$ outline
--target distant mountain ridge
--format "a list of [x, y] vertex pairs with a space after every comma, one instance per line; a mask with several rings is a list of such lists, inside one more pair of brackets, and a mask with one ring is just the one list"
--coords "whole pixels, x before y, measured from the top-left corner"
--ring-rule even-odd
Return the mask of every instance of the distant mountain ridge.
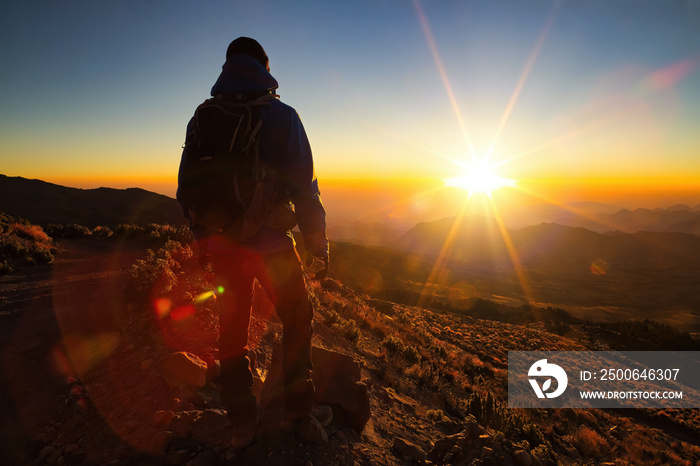
[[21, 217], [38, 224], [58, 223], [69, 224], [78, 224], [90, 227], [101, 225], [112, 227], [122, 223], [145, 225], [151, 223], [181, 225], [186, 223], [181, 207], [175, 199], [138, 188], [119, 189], [109, 188], [83, 189], [67, 187], [38, 180], [0, 175], [0, 211], [16, 217]]
[[[576, 202], [562, 205], [548, 204], [525, 206], [514, 209], [504, 210], [498, 213], [506, 227], [512, 230], [548, 223], [571, 227], [580, 227], [598, 233], [620, 232], [627, 233], [649, 232], [684, 233], [700, 235], [700, 205], [693, 207], [683, 204], [679, 204], [664, 208], [647, 209], [641, 208], [631, 210], [608, 204], [593, 202]], [[358, 244], [377, 245], [393, 248], [397, 239], [409, 230], [405, 227], [398, 227], [396, 222], [372, 223], [353, 222], [340, 225], [329, 225], [328, 235], [332, 240], [353, 242]]]
[[526, 207], [517, 212], [504, 214], [506, 224], [513, 229], [543, 223], [556, 223], [562, 225], [574, 227], [581, 227], [600, 233], [615, 231], [634, 233], [641, 231], [690, 233], [700, 235], [700, 205], [693, 207], [683, 204], [679, 204], [666, 208], [658, 208], [652, 209], [640, 208], [632, 210], [596, 203], [575, 203], [564, 206], [548, 204]]
[[551, 223], [544, 223], [519, 229], [508, 229], [500, 227], [494, 219], [477, 216], [460, 218], [452, 217], [432, 222], [418, 224], [395, 241], [393, 248], [400, 251], [438, 257], [453, 263], [487, 266], [504, 266], [513, 264], [513, 255], [525, 267], [558, 267], [574, 265], [589, 265], [599, 259], [609, 262], [671, 264], [694, 262], [700, 264], [700, 236], [685, 233], [669, 232], [640, 232], [634, 233], [612, 232], [602, 234], [580, 227], [573, 227]]

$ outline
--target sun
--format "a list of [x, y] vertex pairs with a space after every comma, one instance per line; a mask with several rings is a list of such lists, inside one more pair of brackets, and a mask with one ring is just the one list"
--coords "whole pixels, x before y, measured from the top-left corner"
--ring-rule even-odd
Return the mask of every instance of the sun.
[[488, 157], [485, 156], [480, 158], [476, 158], [470, 163], [466, 164], [460, 163], [464, 168], [464, 175], [459, 177], [450, 178], [444, 181], [446, 186], [459, 188], [468, 191], [469, 198], [475, 194], [485, 194], [489, 197], [491, 197], [492, 192], [500, 188], [517, 186], [516, 180], [504, 178], [496, 174], [495, 170], [499, 166], [489, 162]]

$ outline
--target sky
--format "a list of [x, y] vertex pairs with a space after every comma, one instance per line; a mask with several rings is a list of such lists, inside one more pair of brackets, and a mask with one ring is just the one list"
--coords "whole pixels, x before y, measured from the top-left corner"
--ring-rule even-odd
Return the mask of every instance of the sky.
[[[141, 187], [174, 196], [177, 170], [187, 123], [197, 105], [206, 98], [221, 69], [229, 42], [239, 36], [255, 37], [266, 49], [282, 100], [298, 110], [310, 140], [322, 192], [332, 205], [350, 207], [349, 192], [371, 204], [381, 198], [394, 205], [419, 192], [446, 189], [452, 199], [469, 198], [469, 189], [444, 188], [444, 180], [464, 175], [474, 157], [488, 162], [500, 176], [517, 182], [517, 186], [493, 191], [493, 198], [526, 193], [538, 202], [598, 201], [630, 207], [670, 205], [677, 202], [700, 203], [700, 0], [479, 0], [235, 1], [149, 0], [129, 1], [37, 0], [5, 4], [0, 22], [0, 174], [39, 179], [75, 187]], [[440, 214], [459, 208], [459, 203], [437, 196]], [[426, 199], [418, 210], [438, 214]]]

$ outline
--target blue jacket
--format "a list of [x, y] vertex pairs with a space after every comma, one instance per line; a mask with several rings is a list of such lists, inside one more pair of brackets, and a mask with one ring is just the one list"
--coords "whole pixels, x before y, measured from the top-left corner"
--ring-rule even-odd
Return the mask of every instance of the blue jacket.
[[[314, 172], [311, 148], [300, 118], [295, 110], [277, 99], [272, 99], [268, 105], [259, 106], [262, 123], [259, 159], [267, 165], [274, 168], [283, 194], [294, 204], [299, 228], [304, 238], [306, 249], [316, 257], [328, 257], [328, 241], [326, 237], [326, 213], [321, 200], [317, 180]], [[244, 54], [235, 54], [228, 58], [217, 81], [212, 88], [211, 95], [226, 94], [242, 94], [277, 90], [278, 83], [256, 59]], [[292, 232], [263, 227], [257, 235], [243, 245], [258, 252], [269, 253], [280, 251], [294, 246]], [[232, 244], [230, 239], [214, 235], [208, 239], [209, 252], [224, 253], [235, 250], [241, 246]], [[178, 197], [187, 217], [188, 211], [178, 189]], [[191, 119], [187, 129], [188, 135], [194, 127]]]

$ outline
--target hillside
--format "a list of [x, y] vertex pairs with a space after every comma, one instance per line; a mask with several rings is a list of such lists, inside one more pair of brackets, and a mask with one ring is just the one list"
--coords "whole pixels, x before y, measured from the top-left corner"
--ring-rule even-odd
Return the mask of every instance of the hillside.
[[[433, 222], [417, 224], [394, 243], [394, 249], [405, 252], [429, 255], [435, 257], [440, 256], [448, 262], [467, 264], [485, 264], [504, 265], [511, 262], [511, 254], [517, 256], [520, 264], [535, 268], [557, 264], [574, 264], [588, 266], [598, 258], [611, 263], [663, 263], [674, 266], [687, 261], [700, 263], [700, 236], [684, 233], [660, 232], [643, 232], [631, 233], [615, 232], [600, 234], [581, 227], [572, 227], [551, 223], [545, 223], [513, 230], [500, 227], [495, 220], [483, 217], [452, 217]], [[512, 244], [512, 249], [507, 248], [506, 243]]]
[[83, 225], [92, 228], [100, 225], [115, 227], [120, 224], [145, 224], [152, 223], [178, 225], [183, 225], [186, 221], [183, 216], [181, 208], [175, 199], [138, 188], [120, 189], [107, 188], [87, 189], [71, 188], [36, 180], [0, 175], [0, 211], [16, 217], [24, 218], [34, 223], [45, 225], [50, 223], [73, 224]]
[[[359, 363], [359, 376], [369, 398], [371, 417], [359, 433], [336, 408], [337, 417], [326, 429], [328, 440], [311, 441], [277, 431], [262, 432], [248, 449], [234, 452], [225, 445], [232, 429], [221, 410], [215, 378], [202, 388], [168, 386], [161, 375], [161, 360], [174, 351], [186, 351], [210, 363], [216, 356], [217, 320], [212, 300], [192, 300], [209, 287], [188, 247], [170, 244], [165, 252], [142, 256], [131, 269], [121, 246], [102, 238], [64, 241], [53, 270], [3, 281], [3, 290], [10, 291], [5, 305], [20, 308], [3, 319], [0, 344], [2, 365], [2, 407], [0, 457], [6, 464], [88, 464], [205, 465], [232, 464], [387, 465], [436, 464], [546, 465], [641, 464], [693, 464], [700, 459], [700, 421], [695, 410], [515, 410], [505, 407], [508, 350], [580, 350], [635, 349], [650, 334], [631, 335], [631, 327], [587, 329], [581, 322], [552, 327], [542, 322], [515, 324], [472, 317], [468, 313], [444, 312], [369, 298], [333, 278], [309, 283], [316, 309], [314, 346], [346, 355]], [[257, 292], [250, 341], [261, 380], [270, 376], [270, 362], [281, 335], [281, 326], [264, 294]], [[191, 309], [187, 313], [153, 314], [152, 293], [175, 309]], [[44, 297], [19, 303], [26, 292]], [[671, 331], [671, 346], [682, 340]], [[138, 248], [130, 250], [129, 257], [137, 258]], [[623, 335], [629, 335], [627, 346], [621, 346]], [[173, 274], [160, 275], [163, 266]], [[38, 363], [25, 365], [27, 357]]]
[[579, 317], [597, 321], [636, 320], [652, 319], [692, 332], [700, 332], [700, 288], [696, 285], [700, 271], [700, 237], [681, 233], [655, 233], [649, 232], [600, 234], [583, 229], [552, 224], [545, 224], [514, 230], [500, 230], [494, 222], [479, 217], [467, 219], [455, 229], [454, 219], [419, 224], [394, 243], [394, 248], [367, 247], [349, 243], [337, 243], [335, 251], [335, 272], [342, 281], [381, 299], [397, 300], [407, 304], [421, 304], [441, 308], [458, 308], [462, 299], [485, 298], [518, 306], [528, 303], [562, 308]]

